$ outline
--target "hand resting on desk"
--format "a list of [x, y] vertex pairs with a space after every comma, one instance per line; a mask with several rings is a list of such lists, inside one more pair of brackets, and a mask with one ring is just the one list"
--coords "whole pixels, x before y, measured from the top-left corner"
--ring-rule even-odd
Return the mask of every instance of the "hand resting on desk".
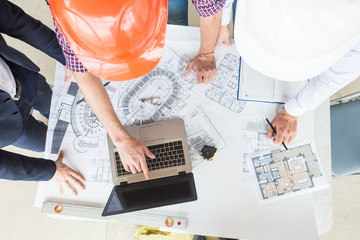
[[56, 167], [56, 171], [53, 177], [50, 181], [55, 182], [61, 195], [63, 193], [62, 184], [65, 183], [68, 188], [72, 191], [74, 195], [78, 195], [78, 193], [74, 187], [69, 183], [71, 182], [75, 183], [78, 185], [83, 189], [85, 189], [85, 184], [84, 186], [85, 179], [79, 172], [75, 171], [63, 163], [64, 154], [61, 150], [58, 155], [58, 159], [55, 162]]

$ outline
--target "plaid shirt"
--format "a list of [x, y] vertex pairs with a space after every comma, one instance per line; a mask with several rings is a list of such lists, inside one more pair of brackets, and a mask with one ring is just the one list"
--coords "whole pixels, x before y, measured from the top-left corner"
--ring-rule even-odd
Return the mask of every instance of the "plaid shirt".
[[[59, 43], [61, 47], [66, 60], [66, 67], [70, 70], [76, 72], [80, 72], [85, 73], [89, 71], [84, 67], [76, 56], [73, 52], [71, 48], [68, 44], [66, 40], [54, 21], [55, 28], [55, 32]], [[48, 0], [46, 0], [46, 1], [49, 6]]]
[[214, 15], [223, 8], [226, 1], [227, 0], [192, 0], [192, 2], [198, 14], [202, 17], [209, 17]]

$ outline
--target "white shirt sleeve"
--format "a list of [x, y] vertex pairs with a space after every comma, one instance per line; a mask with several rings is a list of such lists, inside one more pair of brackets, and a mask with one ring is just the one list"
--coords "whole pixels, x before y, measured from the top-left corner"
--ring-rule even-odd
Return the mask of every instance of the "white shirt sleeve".
[[298, 92], [292, 99], [288, 100], [285, 104], [285, 108], [288, 113], [294, 116], [299, 116], [303, 114], [307, 111], [315, 108], [333, 94], [360, 76], [360, 43], [359, 43], [345, 55], [341, 58], [333, 65], [327, 70], [321, 74], [309, 80], [309, 82], [305, 85], [303, 89]]
[[1, 90], [8, 93], [12, 98], [15, 97], [16, 93], [16, 85], [15, 80], [11, 71], [9, 67], [2, 58], [1, 56], [0, 59], [0, 90]]
[[222, 14], [221, 25], [227, 25], [229, 24], [231, 19], [232, 5], [234, 1], [235, 0], [226, 0], [225, 4], [222, 10]]

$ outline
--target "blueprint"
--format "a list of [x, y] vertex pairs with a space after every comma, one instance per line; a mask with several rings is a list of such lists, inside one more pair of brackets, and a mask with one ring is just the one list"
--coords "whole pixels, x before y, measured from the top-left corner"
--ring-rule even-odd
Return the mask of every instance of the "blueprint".
[[219, 151], [226, 146], [225, 142], [204, 111], [201, 107], [197, 107], [196, 109], [184, 116], [183, 120], [184, 119], [190, 155], [192, 166], [194, 168], [205, 160], [202, 158], [200, 153], [204, 145], [212, 146], [216, 147]]
[[232, 44], [232, 46], [228, 47], [224, 45], [218, 47], [216, 51], [221, 53], [217, 59], [217, 73], [215, 78], [208, 86], [205, 90], [204, 95], [205, 99], [202, 100], [207, 102], [212, 105], [212, 109], [225, 115], [234, 120], [237, 118], [244, 108], [247, 102], [237, 100], [238, 87], [239, 75], [239, 66], [240, 56], [236, 49], [235, 44]]
[[284, 150], [281, 148], [274, 148], [270, 150], [259, 152], [252, 155], [248, 155], [247, 158], [250, 168], [255, 177], [255, 185], [259, 196], [260, 202], [265, 202], [288, 197], [311, 191], [322, 189], [328, 187], [328, 184], [326, 178], [323, 173], [321, 165], [315, 147], [313, 140], [305, 140], [288, 146], [288, 150]]
[[[198, 106], [198, 96], [192, 90], [195, 85], [194, 75], [185, 76], [186, 62], [173, 53], [170, 49], [165, 47], [163, 56], [155, 69], [148, 74], [135, 80], [119, 82], [112, 82], [102, 81], [118, 117], [123, 125], [140, 125], [170, 118], [186, 116], [187, 130], [190, 134], [189, 142], [198, 144], [191, 149], [195, 167], [202, 161], [198, 153], [200, 144], [205, 143], [215, 145], [220, 149], [226, 145], [202, 109], [196, 109], [193, 114], [186, 115]], [[108, 148], [107, 144], [106, 131], [84, 99], [74, 79], [70, 82], [64, 82], [63, 66], [57, 65], [55, 82], [48, 128], [46, 147], [46, 156], [55, 160], [59, 150], [63, 149], [68, 159], [86, 159], [88, 163], [86, 173], [82, 173], [87, 179], [87, 184], [102, 185], [111, 184], [111, 179]], [[202, 125], [196, 125], [194, 121], [203, 121]], [[189, 56], [182, 56], [184, 60]]]
[[272, 139], [267, 139], [267, 135], [268, 125], [266, 121], [265, 117], [261, 116], [251, 115], [249, 116], [244, 116], [242, 120], [242, 136], [243, 142], [242, 147], [243, 153], [242, 164], [241, 181], [244, 183], [250, 183], [252, 180], [252, 176], [250, 172], [249, 167], [246, 160], [247, 156], [256, 152], [263, 151], [273, 148], [275, 146], [272, 141]]
[[[143, 124], [176, 116], [180, 116], [192, 109], [186, 102], [195, 103], [196, 99], [191, 101], [191, 89], [193, 85], [189, 79], [185, 76], [186, 63], [166, 48], [159, 64], [152, 72], [140, 78], [131, 81], [117, 82], [108, 82], [104, 81], [104, 86], [108, 93], [114, 108], [120, 120], [123, 125]], [[99, 149], [106, 149], [107, 144], [106, 137], [106, 132], [102, 125], [90, 108], [84, 99], [75, 82], [65, 83], [60, 79], [55, 83], [51, 109], [47, 142], [47, 153], [53, 154], [57, 154], [60, 148], [66, 148], [68, 153], [81, 158], [87, 158], [99, 153]], [[100, 155], [107, 157], [106, 151]]]

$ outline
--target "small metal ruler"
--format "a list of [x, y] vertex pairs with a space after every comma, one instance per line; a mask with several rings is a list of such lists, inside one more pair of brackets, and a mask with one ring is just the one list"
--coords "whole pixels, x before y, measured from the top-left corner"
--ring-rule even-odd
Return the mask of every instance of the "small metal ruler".
[[102, 217], [103, 208], [71, 204], [66, 204], [55, 202], [44, 201], [42, 209], [42, 213], [46, 214], [50, 214], [60, 216], [66, 216], [83, 218], [97, 220], [117, 222], [124, 222], [134, 224], [145, 225], [165, 228], [174, 229], [186, 229], [186, 218], [185, 218], [157, 215], [145, 213], [134, 212], [115, 215], [106, 217]]

